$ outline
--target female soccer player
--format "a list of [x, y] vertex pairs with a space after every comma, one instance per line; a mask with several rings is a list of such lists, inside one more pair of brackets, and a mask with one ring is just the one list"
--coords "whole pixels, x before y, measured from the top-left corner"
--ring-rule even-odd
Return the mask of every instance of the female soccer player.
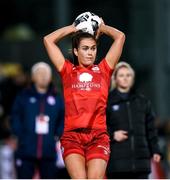
[[[124, 33], [110, 26], [106, 25], [102, 21], [97, 34], [105, 34], [112, 38], [113, 42], [108, 52], [98, 65], [93, 65], [96, 58], [97, 48], [96, 38], [89, 33], [77, 31], [73, 24], [59, 29], [44, 37], [44, 44], [51, 60], [61, 75], [64, 89], [65, 107], [65, 120], [64, 133], [61, 139], [62, 148], [64, 161], [71, 178], [104, 178], [106, 168], [110, 153], [109, 146], [109, 139], [106, 128], [106, 116], [105, 112], [109, 86], [110, 84], [110, 80], [113, 70], [121, 55], [125, 39]], [[58, 42], [65, 37], [72, 34], [75, 34], [72, 38], [72, 49], [74, 58], [74, 64], [65, 59], [58, 45]]]

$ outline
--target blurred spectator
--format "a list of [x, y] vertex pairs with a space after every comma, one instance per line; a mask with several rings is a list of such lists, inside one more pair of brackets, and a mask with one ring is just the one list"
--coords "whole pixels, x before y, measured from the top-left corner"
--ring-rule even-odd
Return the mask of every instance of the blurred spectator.
[[62, 155], [61, 144], [59, 140], [56, 144], [57, 157], [57, 161], [56, 161], [58, 169], [57, 179], [69, 179], [70, 177], [64, 163]]
[[157, 123], [156, 124], [158, 128], [158, 133], [160, 140], [160, 146], [163, 153], [163, 156], [162, 165], [165, 172], [165, 177], [169, 179], [170, 177], [170, 170], [169, 172], [170, 168], [170, 119], [157, 119]]
[[[16, 149], [17, 143], [16, 138], [13, 137], [9, 128], [8, 116], [7, 109], [5, 105], [6, 104], [8, 104], [10, 107], [10, 102], [11, 102], [8, 98], [6, 99], [7, 95], [9, 96], [8, 92], [10, 92], [6, 90], [14, 91], [14, 89], [11, 89], [7, 88], [8, 84], [6, 84], [7, 77], [4, 70], [4, 66], [0, 65], [0, 178], [3, 179], [12, 179], [16, 178], [15, 170], [14, 165], [14, 150]], [[6, 87], [6, 88], [3, 87], [7, 86]]]
[[26, 89], [19, 93], [14, 102], [12, 110], [11, 119], [11, 124], [12, 132], [18, 139], [18, 148], [16, 152], [16, 162], [17, 178], [26, 179], [30, 179], [34, 177], [35, 170], [38, 169], [40, 178], [47, 179], [52, 179], [57, 177], [56, 156], [56, 140], [58, 140], [61, 135], [63, 131], [64, 111], [64, 107], [62, 98], [57, 94], [55, 89], [51, 81], [51, 69], [49, 65], [43, 62], [39, 62], [34, 65], [31, 70], [32, 80], [33, 81], [32, 86]]
[[119, 62], [116, 66], [114, 73], [113, 80], [115, 84], [115, 89], [111, 91], [108, 98], [107, 117], [107, 126], [111, 141], [110, 144], [111, 152], [110, 159], [108, 163], [107, 172], [107, 177], [113, 179], [115, 178], [120, 179], [147, 179], [149, 174], [151, 170], [151, 157], [155, 163], [159, 163], [161, 158], [160, 151], [158, 144], [158, 139], [155, 126], [154, 124], [155, 118], [151, 105], [150, 101], [143, 95], [137, 92], [133, 87], [135, 75], [134, 71], [128, 63], [124, 62]]
[[29, 41], [33, 40], [36, 36], [36, 34], [33, 30], [28, 24], [24, 23], [19, 23], [21, 24], [17, 24], [10, 27], [5, 30], [3, 34], [3, 38], [6, 40], [11, 41]]
[[1, 75], [0, 82], [0, 99], [1, 105], [3, 112], [4, 116], [9, 116], [9, 115], [11, 111], [11, 107], [16, 96], [18, 92], [19, 92], [28, 85], [29, 81], [29, 77], [28, 76], [24, 71], [21, 65], [16, 63], [8, 63], [1, 65], [1, 72], [0, 77]]
[[14, 151], [16, 148], [17, 142], [15, 138], [12, 135], [6, 122], [8, 121], [3, 117], [5, 116], [1, 116], [2, 114], [0, 116], [0, 179], [12, 179], [16, 178], [16, 176], [14, 166]]

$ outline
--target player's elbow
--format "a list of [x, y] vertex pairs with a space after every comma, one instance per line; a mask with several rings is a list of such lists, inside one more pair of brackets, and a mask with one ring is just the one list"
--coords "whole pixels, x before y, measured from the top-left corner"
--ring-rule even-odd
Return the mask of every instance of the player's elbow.
[[119, 38], [121, 42], [122, 40], [123, 44], [126, 38], [125, 34], [122, 32], [120, 32]]
[[46, 35], [43, 39], [44, 46], [47, 48], [50, 47], [50, 46], [52, 43], [49, 37], [47, 36]]
[[47, 36], [44, 36], [43, 41], [44, 45], [46, 45], [48, 41], [48, 40]]
[[121, 31], [115, 40], [118, 44], [123, 45], [125, 41], [125, 34], [122, 32]]

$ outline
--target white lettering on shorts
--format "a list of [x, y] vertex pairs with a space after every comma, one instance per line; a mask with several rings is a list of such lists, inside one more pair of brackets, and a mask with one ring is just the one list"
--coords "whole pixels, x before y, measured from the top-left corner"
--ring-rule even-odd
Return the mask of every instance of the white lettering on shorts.
[[96, 146], [99, 148], [102, 148], [104, 150], [104, 154], [107, 155], [111, 154], [110, 153], [109, 148], [106, 147], [101, 145]]

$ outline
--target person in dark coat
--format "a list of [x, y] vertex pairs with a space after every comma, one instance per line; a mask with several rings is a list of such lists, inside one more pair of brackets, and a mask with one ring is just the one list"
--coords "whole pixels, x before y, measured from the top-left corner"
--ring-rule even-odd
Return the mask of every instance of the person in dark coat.
[[33, 82], [32, 86], [24, 90], [18, 94], [15, 100], [12, 108], [11, 119], [11, 128], [12, 132], [18, 139], [18, 148], [16, 152], [16, 162], [17, 178], [25, 179], [29, 179], [33, 178], [36, 169], [39, 169], [40, 178], [45, 179], [51, 179], [56, 178], [57, 174], [56, 159], [56, 142], [62, 134], [64, 126], [64, 104], [63, 100], [56, 92], [54, 87], [51, 83], [51, 79], [52, 75], [50, 66], [43, 62], [39, 62], [32, 66], [32, 78]]
[[111, 152], [110, 157], [107, 168], [107, 178], [115, 179], [147, 179], [151, 170], [151, 157], [155, 163], [160, 162], [161, 157], [160, 152], [156, 130], [154, 125], [155, 115], [152, 109], [151, 102], [143, 95], [134, 90], [133, 86], [134, 82], [135, 74], [133, 69], [128, 63], [124, 62], [119, 62], [116, 67], [113, 76], [113, 80], [115, 88], [111, 91], [108, 97], [107, 114], [107, 124], [108, 132], [110, 136], [110, 144]]

